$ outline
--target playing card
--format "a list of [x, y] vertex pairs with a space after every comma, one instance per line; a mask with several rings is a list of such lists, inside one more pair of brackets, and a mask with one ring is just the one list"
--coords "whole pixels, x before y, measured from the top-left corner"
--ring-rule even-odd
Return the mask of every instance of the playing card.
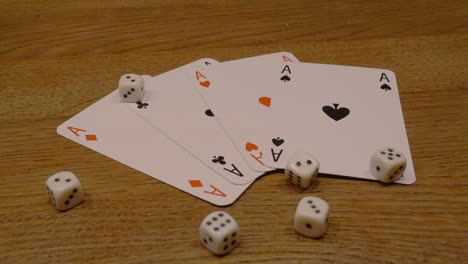
[[57, 128], [57, 132], [63, 136], [144, 173], [203, 200], [219, 206], [225, 206], [232, 203], [249, 187], [252, 182], [242, 185], [233, 185], [184, 150], [163, 134], [151, 126], [137, 115], [124, 103], [120, 102], [117, 90], [108, 95], [65, 122]]
[[[220, 175], [233, 184], [245, 184], [252, 181], [263, 174], [251, 169], [237, 150], [215, 118], [213, 113], [205, 103], [199, 94], [193, 89], [192, 84], [187, 75], [188, 67], [197, 67], [202, 68], [219, 63], [211, 59], [202, 59], [154, 77], [144, 75], [145, 90], [149, 92], [142, 102], [135, 104], [125, 104], [132, 110], [151, 125], [157, 128], [187, 151], [211, 168]], [[271, 168], [263, 167], [262, 171], [272, 170]]]
[[[283, 153], [283, 159], [277, 163], [277, 168], [284, 168], [290, 157], [296, 150], [302, 150], [314, 154], [320, 161], [321, 166], [320, 171], [324, 173], [368, 179], [374, 179], [369, 170], [369, 157], [378, 149], [384, 147], [395, 147], [404, 153], [407, 159], [407, 167], [403, 177], [398, 183], [409, 184], [414, 183], [416, 178], [400, 102], [398, 88], [395, 74], [389, 70], [344, 66], [306, 63], [294, 65], [294, 84], [281, 94], [276, 92], [275, 119], [280, 118], [282, 125], [273, 129], [283, 136], [289, 139], [287, 148]], [[260, 145], [265, 143], [259, 139]]]
[[270, 128], [277, 126], [282, 126], [282, 120], [271, 118], [275, 113], [271, 111], [275, 107], [277, 98], [275, 95], [282, 90], [287, 90], [294, 78], [294, 74], [291, 70], [292, 65], [299, 63], [293, 54], [285, 52], [271, 54], [225, 62], [207, 67], [194, 67], [189, 73], [195, 88], [206, 102], [232, 141], [253, 169], [257, 170], [266, 166], [274, 168], [282, 158], [283, 148], [288, 146], [288, 139]]

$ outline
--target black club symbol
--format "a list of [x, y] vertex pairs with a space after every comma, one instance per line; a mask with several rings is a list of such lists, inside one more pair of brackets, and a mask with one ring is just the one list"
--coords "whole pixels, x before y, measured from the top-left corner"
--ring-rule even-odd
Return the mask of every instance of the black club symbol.
[[145, 110], [149, 104], [147, 103], [143, 103], [140, 101], [138, 101], [137, 104], [139, 106], [136, 106], [140, 109], [144, 108]]
[[213, 158], [212, 162], [214, 163], [218, 163], [222, 165], [226, 164], [226, 161], [224, 161], [224, 157], [222, 156], [213, 156]]

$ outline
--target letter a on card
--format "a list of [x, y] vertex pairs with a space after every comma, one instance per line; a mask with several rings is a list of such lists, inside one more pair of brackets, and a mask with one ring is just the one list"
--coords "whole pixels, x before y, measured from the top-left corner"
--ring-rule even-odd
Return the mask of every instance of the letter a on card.
[[86, 130], [82, 129], [69, 126], [68, 127], [68, 128], [71, 132], [77, 136], [80, 136], [78, 132], [86, 132]]
[[[78, 132], [86, 132], [86, 130], [78, 128], [72, 127], [73, 126], [68, 126], [67, 129], [73, 133], [75, 135], [79, 137], [80, 136]], [[85, 137], [86, 141], [97, 141], [97, 136], [94, 134], [85, 134]]]
[[210, 191], [203, 191], [206, 193], [223, 197], [226, 197], [226, 194], [214, 186], [210, 184], [210, 187], [213, 189]]

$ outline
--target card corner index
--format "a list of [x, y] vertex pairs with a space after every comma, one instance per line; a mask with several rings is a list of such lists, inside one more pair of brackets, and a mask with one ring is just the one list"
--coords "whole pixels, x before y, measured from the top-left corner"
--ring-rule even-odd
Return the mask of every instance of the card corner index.
[[198, 62], [202, 62], [206, 64], [205, 62], [212, 63], [219, 63], [219, 61], [215, 59], [209, 57], [206, 57], [202, 58], [196, 61]]
[[66, 134], [65, 130], [67, 130], [67, 122], [63, 122], [63, 123], [57, 126], [56, 128], [56, 132], [58, 135], [65, 136], [65, 132]]
[[222, 207], [226, 207], [231, 205], [235, 203], [240, 197], [243, 193], [244, 192], [242, 192], [237, 195], [229, 195], [225, 197], [222, 197], [222, 199], [208, 199], [202, 198], [203, 200], [216, 206]]
[[[379, 69], [382, 71], [381, 75], [387, 74], [391, 75], [389, 76], [395, 80], [396, 80], [396, 74], [394, 70], [386, 68], [382, 68], [384, 69]], [[380, 80], [381, 78], [381, 82], [383, 77], [384, 76], [381, 76]]]
[[62, 124], [58, 125], [55, 130], [57, 134], [61, 135], [61, 129], [62, 131], [63, 122]]
[[281, 55], [284, 62], [299, 62], [299, 61], [296, 56], [292, 53], [287, 51], [281, 51], [277, 53]]

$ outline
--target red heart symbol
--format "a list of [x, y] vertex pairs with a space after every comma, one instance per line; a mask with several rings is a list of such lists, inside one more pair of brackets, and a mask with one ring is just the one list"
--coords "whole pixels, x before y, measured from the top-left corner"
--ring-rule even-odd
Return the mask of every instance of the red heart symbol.
[[269, 97], [260, 97], [258, 100], [261, 104], [265, 106], [270, 107], [271, 102], [271, 98]]
[[207, 89], [210, 85], [210, 83], [207, 79], [206, 81], [200, 82], [199, 83], [200, 85], [206, 87]]
[[252, 143], [248, 142], [247, 142], [245, 146], [245, 149], [250, 152], [250, 151], [254, 150], [258, 150], [258, 146]]

